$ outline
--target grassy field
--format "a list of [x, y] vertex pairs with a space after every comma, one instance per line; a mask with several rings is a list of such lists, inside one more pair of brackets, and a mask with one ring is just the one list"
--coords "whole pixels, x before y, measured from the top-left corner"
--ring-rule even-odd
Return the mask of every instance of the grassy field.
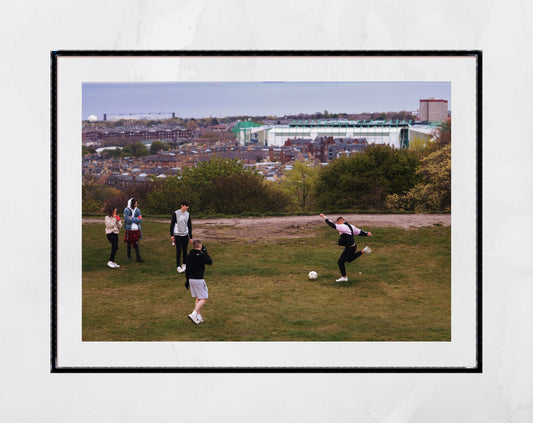
[[[396, 228], [364, 227], [375, 235], [371, 238], [356, 238], [359, 249], [368, 244], [374, 251], [346, 265], [350, 282], [335, 283], [339, 274], [336, 262], [342, 250], [336, 243], [338, 233], [325, 225], [316, 228], [311, 237], [262, 241], [230, 241], [204, 242], [214, 263], [207, 268], [205, 277], [210, 297], [202, 312], [205, 323], [196, 327], [186, 316], [193, 310], [194, 300], [184, 286], [185, 276], [176, 272], [175, 251], [168, 237], [168, 223], [144, 221], [141, 253], [145, 262], [127, 261], [122, 229], [116, 261], [122, 268], [112, 269], [105, 266], [111, 249], [104, 232], [103, 218], [100, 224], [83, 224], [83, 264], [82, 341], [451, 341], [451, 264], [450, 227], [436, 226], [405, 230]], [[310, 270], [318, 271], [319, 279], [311, 281], [306, 276]], [[194, 228], [203, 227], [200, 221]]]

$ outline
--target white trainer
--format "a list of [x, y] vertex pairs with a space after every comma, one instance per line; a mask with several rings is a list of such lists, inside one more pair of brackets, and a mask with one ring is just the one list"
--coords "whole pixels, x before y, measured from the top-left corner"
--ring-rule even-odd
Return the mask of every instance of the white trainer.
[[187, 317], [191, 320], [191, 321], [197, 325], [200, 323], [200, 322], [196, 314], [192, 313]]
[[183, 264], [182, 267], [182, 271], [185, 272], [186, 268], [186, 264]]
[[363, 253], [367, 254], [372, 252], [372, 250], [367, 246], [366, 246], [360, 251]]
[[203, 323], [204, 321], [204, 320], [200, 314], [197, 314], [196, 316], [199, 323]]
[[107, 264], [107, 266], [111, 268], [115, 268], [116, 266], [114, 262], [110, 261], [108, 261]]
[[340, 278], [335, 281], [337, 282], [346, 282], [348, 281], [348, 277], [347, 276], [344, 276], [340, 277]]
[[180, 273], [184, 272], [183, 271], [181, 266], [178, 266], [177, 268], [177, 272]]

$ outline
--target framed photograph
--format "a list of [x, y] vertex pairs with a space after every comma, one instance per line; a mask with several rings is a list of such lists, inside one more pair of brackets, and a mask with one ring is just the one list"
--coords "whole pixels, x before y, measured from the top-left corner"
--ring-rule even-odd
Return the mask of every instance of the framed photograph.
[[[482, 127], [482, 53], [478, 51], [55, 51], [51, 53], [52, 176], [51, 372], [243, 372], [482, 373], [481, 171]], [[185, 266], [194, 251], [206, 261], [200, 274]], [[339, 163], [369, 171], [365, 174], [335, 173]], [[204, 271], [209, 294], [195, 291]], [[357, 244], [336, 244], [338, 235], [353, 236]], [[192, 224], [178, 227], [180, 217]], [[382, 162], [395, 163], [382, 172]], [[355, 255], [343, 256], [350, 247]], [[109, 217], [115, 228], [105, 225]]]

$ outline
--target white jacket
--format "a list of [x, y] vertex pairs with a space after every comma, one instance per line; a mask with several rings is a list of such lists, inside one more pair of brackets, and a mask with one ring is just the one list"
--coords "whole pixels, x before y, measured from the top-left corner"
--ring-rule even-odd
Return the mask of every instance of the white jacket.
[[113, 233], [114, 233], [118, 234], [120, 229], [122, 226], [122, 221], [117, 221], [115, 217], [110, 216], [106, 216], [105, 218], [106, 234]]

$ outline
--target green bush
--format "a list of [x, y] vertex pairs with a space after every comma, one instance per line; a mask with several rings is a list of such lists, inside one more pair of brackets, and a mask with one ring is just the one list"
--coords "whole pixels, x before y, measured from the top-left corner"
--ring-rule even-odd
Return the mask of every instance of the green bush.
[[327, 166], [321, 169], [315, 189], [314, 196], [317, 206], [323, 211], [344, 209], [369, 210], [386, 210], [386, 197], [393, 194], [402, 194], [412, 188], [418, 180], [417, 173], [419, 162], [417, 154], [411, 151], [402, 149], [398, 150], [384, 145], [375, 145], [349, 157], [342, 157], [333, 161]]
[[180, 177], [171, 177], [157, 183], [154, 189], [148, 196], [146, 202], [146, 208], [149, 213], [160, 214], [170, 214], [177, 209], [181, 200], [187, 200], [191, 205], [191, 212], [193, 211], [209, 215], [225, 214], [258, 213], [285, 211], [289, 203], [288, 197], [280, 191], [274, 189], [266, 183], [261, 175], [254, 171], [246, 169], [238, 162], [234, 160], [215, 158], [208, 162], [204, 162], [193, 168], [184, 168]]
[[404, 194], [393, 194], [389, 196], [386, 201], [387, 207], [394, 211], [414, 211], [418, 212], [439, 211], [449, 211], [451, 208], [451, 144], [445, 144], [444, 146], [422, 158], [420, 161], [421, 166], [418, 172], [421, 181]]

